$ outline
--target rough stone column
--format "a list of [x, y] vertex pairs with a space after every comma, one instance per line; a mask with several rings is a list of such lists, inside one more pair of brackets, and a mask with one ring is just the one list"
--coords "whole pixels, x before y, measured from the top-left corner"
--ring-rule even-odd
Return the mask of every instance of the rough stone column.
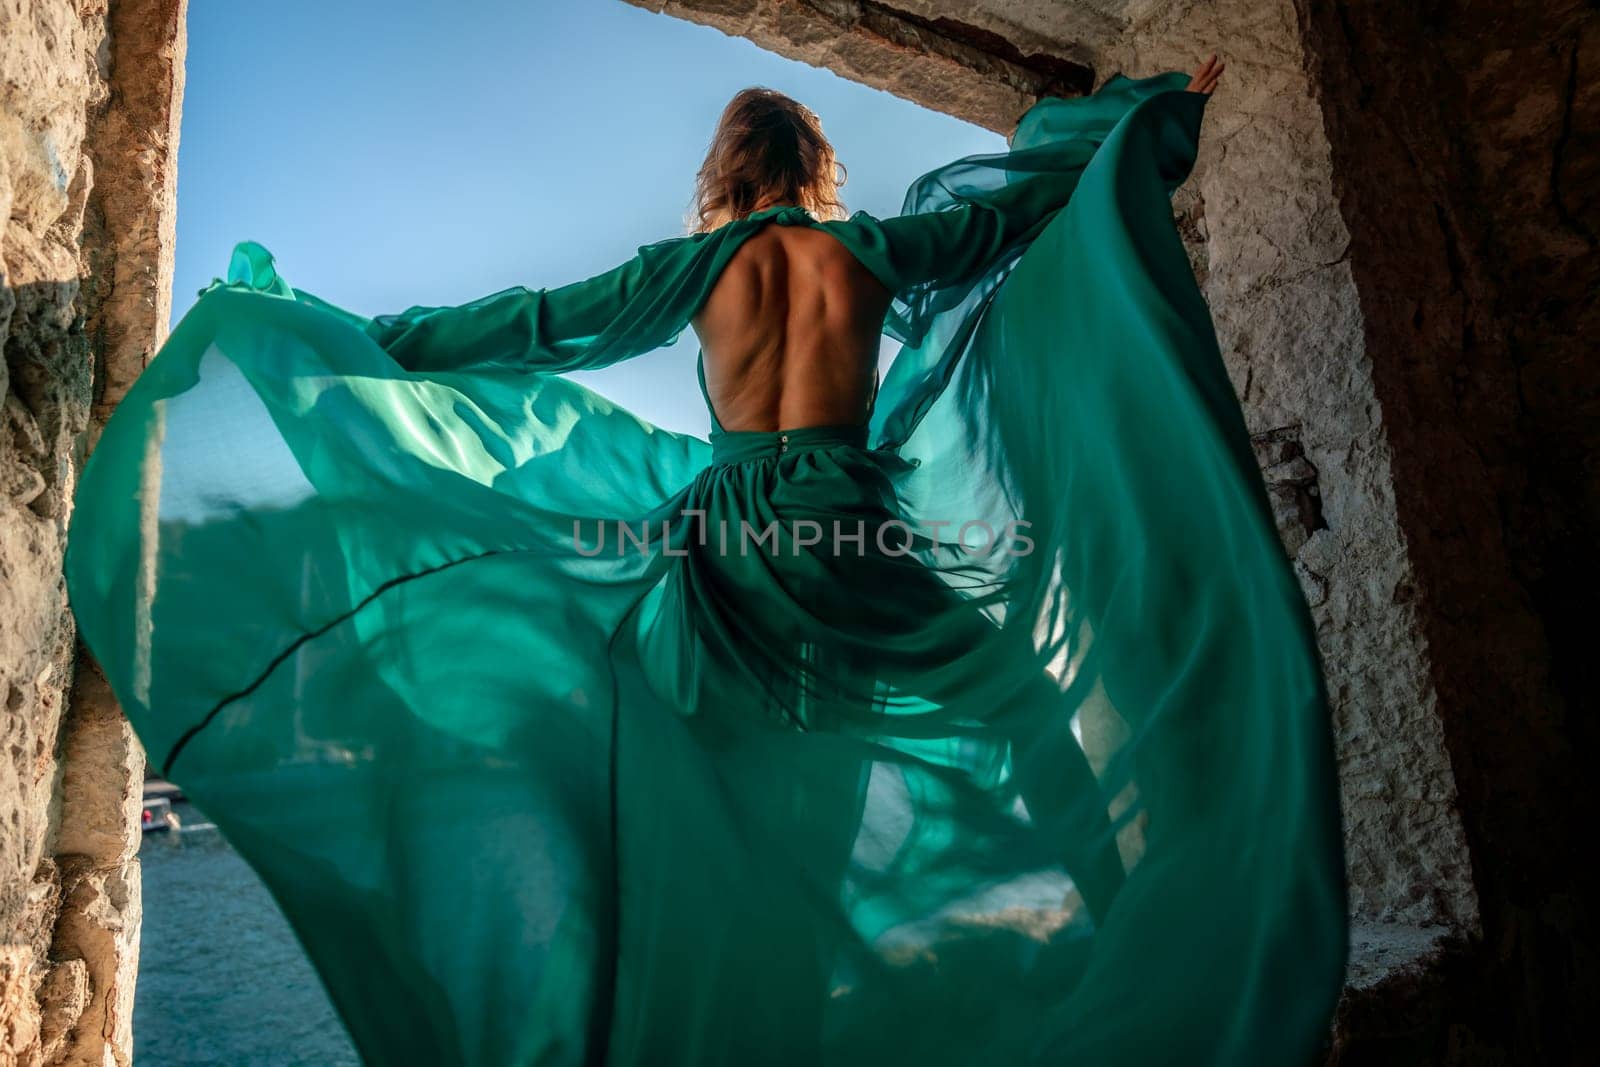
[[1334, 195], [1333, 164], [1292, 9], [1282, 2], [1172, 3], [1150, 12], [1103, 50], [1104, 73], [1188, 67], [1213, 50], [1229, 59], [1224, 89], [1211, 104], [1196, 177], [1180, 207], [1203, 242], [1202, 283], [1275, 505], [1279, 528], [1312, 608], [1335, 716], [1358, 964], [1367, 946], [1400, 962], [1431, 928], [1439, 936], [1472, 929], [1477, 917], [1465, 842], [1454, 808], [1455, 788], [1416, 604], [1416, 583], [1396, 507], [1391, 434], [1377, 400], [1350, 258], [1350, 236]]
[[183, 0], [15, 0], [0, 7], [0, 332], [5, 358], [0, 384], [0, 725], [9, 750], [0, 758], [0, 1063], [128, 1064], [140, 910], [136, 853], [144, 758], [97, 672], [85, 664], [74, 673], [76, 642], [59, 571], [75, 476], [106, 414], [160, 341], [169, 313], [178, 116], [183, 62]]
[[[1066, 33], [1051, 40], [1040, 34], [1022, 34], [1021, 44], [985, 25], [969, 20], [964, 5], [945, 3], [883, 3], [860, 0], [624, 0], [636, 6], [706, 25], [792, 58], [996, 130], [1009, 131], [1029, 105], [1042, 94], [1080, 95], [1091, 87], [1092, 75], [1081, 48], [1061, 46], [1074, 37]], [[1103, 27], [1108, 20], [1090, 13], [1087, 21]], [[1084, 13], [1078, 5], [1060, 5], [1062, 11]]]

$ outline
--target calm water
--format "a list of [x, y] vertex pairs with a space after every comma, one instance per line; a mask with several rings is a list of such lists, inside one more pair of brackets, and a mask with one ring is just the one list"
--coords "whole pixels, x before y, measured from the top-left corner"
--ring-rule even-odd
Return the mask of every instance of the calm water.
[[[141, 849], [144, 910], [134, 1024], [135, 1062], [154, 1067], [188, 1067], [192, 1065], [313, 1065], [335, 1067], [360, 1063], [318, 980], [269, 894], [246, 864], [213, 829], [149, 835]], [[173, 807], [188, 827], [207, 822], [192, 806], [180, 802]]]

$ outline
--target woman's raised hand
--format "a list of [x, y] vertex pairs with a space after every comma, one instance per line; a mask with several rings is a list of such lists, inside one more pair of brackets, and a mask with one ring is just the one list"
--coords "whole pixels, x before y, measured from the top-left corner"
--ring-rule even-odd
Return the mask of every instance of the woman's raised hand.
[[1221, 62], [1216, 54], [1212, 54], [1194, 73], [1187, 87], [1187, 91], [1209, 94], [1215, 90], [1221, 75], [1225, 68], [1225, 63]]

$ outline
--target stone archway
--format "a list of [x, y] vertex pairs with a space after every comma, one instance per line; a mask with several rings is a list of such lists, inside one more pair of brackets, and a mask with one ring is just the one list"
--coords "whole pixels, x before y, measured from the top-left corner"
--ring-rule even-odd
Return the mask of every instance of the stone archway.
[[[1579, 773], [1595, 756], [1593, 658], [1573, 635], [1597, 584], [1596, 391], [1581, 339], [1596, 336], [1600, 64], [1595, 12], [1580, 0], [1544, 0], [1509, 13], [1484, 0], [1405, 11], [1361, 0], [893, 0], [628, 0], [701, 23], [1003, 132], [1037, 95], [1081, 93], [1116, 70], [1150, 73], [1220, 49], [1232, 64], [1231, 89], [1214, 104], [1200, 168], [1176, 206], [1252, 427], [1283, 535], [1315, 614], [1337, 712], [1357, 942], [1335, 1059], [1563, 1059], [1591, 1042], [1578, 1031], [1597, 984], [1589, 883], [1568, 857], [1595, 804]], [[90, 665], [78, 662], [58, 571], [68, 502], [77, 469], [105, 416], [160, 342], [168, 318], [184, 0], [19, 0], [0, 11], [0, 334], [6, 357], [0, 397], [0, 727], [9, 744], [0, 780], [0, 1061], [126, 1062], [139, 904], [133, 823], [143, 758]]]

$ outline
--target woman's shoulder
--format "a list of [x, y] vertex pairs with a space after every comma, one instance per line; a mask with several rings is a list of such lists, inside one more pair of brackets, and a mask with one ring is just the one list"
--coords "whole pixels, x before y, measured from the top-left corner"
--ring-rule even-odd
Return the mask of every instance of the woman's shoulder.
[[864, 210], [857, 210], [844, 217], [813, 221], [811, 225], [831, 233], [835, 236], [847, 240], [852, 236], [882, 233], [884, 224], [884, 218]]
[[846, 217], [822, 221], [821, 225], [845, 226], [858, 225], [872, 226], [881, 225], [882, 219], [878, 216], [863, 210], [858, 210], [852, 212]]
[[639, 246], [639, 258], [647, 262], [661, 263], [675, 259], [694, 260], [707, 255], [717, 259], [719, 253], [730, 254], [748, 238], [769, 224], [796, 225], [824, 229], [847, 241], [852, 234], [862, 234], [881, 229], [881, 219], [867, 212], [859, 210], [844, 218], [817, 219], [803, 208], [791, 206], [764, 210], [723, 224], [714, 229], [677, 235]]

